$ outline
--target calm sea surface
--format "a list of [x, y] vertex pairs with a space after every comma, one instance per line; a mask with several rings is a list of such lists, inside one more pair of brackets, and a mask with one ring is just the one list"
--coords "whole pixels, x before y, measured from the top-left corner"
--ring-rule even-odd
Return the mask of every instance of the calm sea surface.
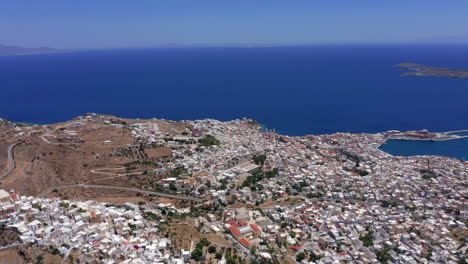
[[403, 156], [426, 155], [434, 155], [451, 157], [456, 158], [462, 160], [468, 161], [468, 138], [461, 139], [441, 142], [421, 141], [393, 140], [390, 140], [380, 148], [380, 149], [393, 155]]
[[227, 120], [243, 117], [253, 118], [280, 133], [291, 135], [318, 134], [338, 132], [378, 132], [394, 129], [403, 130], [426, 129], [437, 131], [468, 129], [468, 79], [453, 79], [433, 77], [399, 76], [403, 71], [392, 65], [403, 62], [411, 62], [435, 66], [468, 69], [468, 47], [458, 46], [336, 46], [261, 48], [205, 48], [93, 51], [63, 54], [28, 56], [0, 57], [0, 116], [11, 120], [38, 123], [47, 123], [63, 121], [88, 112], [95, 112], [127, 117], [149, 118], [153, 117], [177, 120], [207, 118]]

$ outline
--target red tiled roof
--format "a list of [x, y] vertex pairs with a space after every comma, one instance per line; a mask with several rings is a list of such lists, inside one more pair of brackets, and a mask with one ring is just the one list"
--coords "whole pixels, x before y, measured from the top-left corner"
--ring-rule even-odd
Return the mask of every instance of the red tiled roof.
[[232, 226], [236, 227], [240, 227], [240, 225], [235, 221], [231, 219], [231, 220], [226, 221], [226, 223], [230, 224]]
[[293, 250], [298, 251], [301, 247], [297, 245], [295, 246], [294, 246], [289, 247]]
[[249, 247], [250, 245], [250, 243], [244, 238], [243, 238], [239, 240], [240, 243], [246, 247]]
[[241, 234], [239, 230], [235, 227], [233, 226], [232, 225], [229, 229], [232, 234], [237, 237], [241, 236]]
[[246, 226], [247, 224], [248, 223], [244, 220], [239, 220], [238, 223], [242, 226]]
[[250, 224], [250, 227], [256, 232], [260, 232], [261, 230], [254, 224]]

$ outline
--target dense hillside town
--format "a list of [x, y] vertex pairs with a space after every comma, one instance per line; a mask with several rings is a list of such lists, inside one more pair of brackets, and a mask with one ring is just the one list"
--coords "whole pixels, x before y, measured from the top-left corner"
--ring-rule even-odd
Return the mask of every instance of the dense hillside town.
[[[7, 181], [0, 186], [1, 218], [3, 229], [18, 233], [18, 239], [2, 247], [45, 246], [45, 251], [52, 251], [69, 263], [85, 263], [98, 259], [103, 263], [297, 263], [466, 263], [468, 251], [467, 239], [468, 195], [468, 162], [439, 156], [396, 157], [378, 149], [389, 137], [389, 133], [365, 134], [340, 133], [325, 135], [287, 136], [263, 129], [256, 121], [246, 118], [224, 122], [210, 119], [178, 122], [163, 120], [132, 120], [96, 114], [87, 114], [67, 123], [38, 127], [11, 127], [9, 136], [21, 134], [26, 142], [28, 131], [35, 131], [33, 140], [40, 146], [80, 149], [92, 140], [102, 147], [87, 154], [93, 156], [80, 166], [83, 179], [64, 180], [35, 191], [35, 196]], [[104, 203], [73, 195], [69, 190], [89, 192], [98, 188], [104, 193], [119, 190], [135, 197]], [[22, 143], [14, 147], [20, 149], [28, 143]], [[14, 177], [6, 174], [6, 180]], [[34, 176], [34, 170], [28, 176]]]

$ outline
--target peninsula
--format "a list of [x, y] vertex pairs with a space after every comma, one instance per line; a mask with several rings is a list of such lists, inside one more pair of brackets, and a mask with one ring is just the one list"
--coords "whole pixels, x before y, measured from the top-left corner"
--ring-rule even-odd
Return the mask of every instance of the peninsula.
[[459, 78], [468, 78], [468, 70], [462, 69], [450, 69], [435, 67], [427, 66], [418, 64], [410, 63], [403, 63], [395, 65], [395, 66], [409, 70], [409, 71], [403, 74], [404, 76], [408, 75], [421, 76], [436, 76], [440, 77]]

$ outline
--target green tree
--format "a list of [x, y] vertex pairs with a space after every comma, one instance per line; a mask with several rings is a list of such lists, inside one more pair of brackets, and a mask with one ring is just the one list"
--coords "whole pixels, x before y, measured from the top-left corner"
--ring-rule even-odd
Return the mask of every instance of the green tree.
[[262, 154], [263, 155], [254, 155], [253, 158], [254, 164], [255, 162], [258, 166], [259, 165], [263, 166], [266, 160], [266, 155]]
[[363, 242], [364, 246], [370, 247], [368, 246], [373, 246], [373, 241], [372, 234], [373, 232], [372, 231], [364, 235], [362, 235], [358, 238]]
[[205, 237], [204, 237], [200, 239], [200, 244], [203, 246], [208, 246], [212, 243]]
[[216, 247], [212, 246], [208, 248], [208, 252], [211, 254], [217, 253], [216, 252]]
[[296, 255], [296, 260], [300, 262], [301, 261], [305, 259], [305, 253], [303, 252], [300, 253]]
[[251, 254], [255, 254], [257, 250], [256, 246], [252, 246], [252, 248], [250, 250]]
[[52, 253], [54, 255], [58, 255], [59, 254], [59, 250], [57, 248], [53, 248]]
[[226, 263], [229, 264], [236, 264], [236, 258], [232, 256], [230, 256], [226, 259]]
[[381, 262], [383, 262], [383, 263], [388, 261], [392, 258], [391, 257], [388, 252], [387, 250], [381, 250], [376, 252], [377, 259]]
[[193, 259], [194, 258], [196, 261], [200, 260], [203, 255], [203, 251], [202, 248], [197, 247], [192, 251], [191, 255]]
[[169, 189], [172, 191], [177, 191], [177, 186], [176, 188], [175, 184], [171, 183], [169, 185]]
[[208, 146], [220, 145], [221, 143], [218, 139], [211, 135], [208, 135], [203, 138], [199, 139], [199, 145], [201, 146], [210, 147]]

